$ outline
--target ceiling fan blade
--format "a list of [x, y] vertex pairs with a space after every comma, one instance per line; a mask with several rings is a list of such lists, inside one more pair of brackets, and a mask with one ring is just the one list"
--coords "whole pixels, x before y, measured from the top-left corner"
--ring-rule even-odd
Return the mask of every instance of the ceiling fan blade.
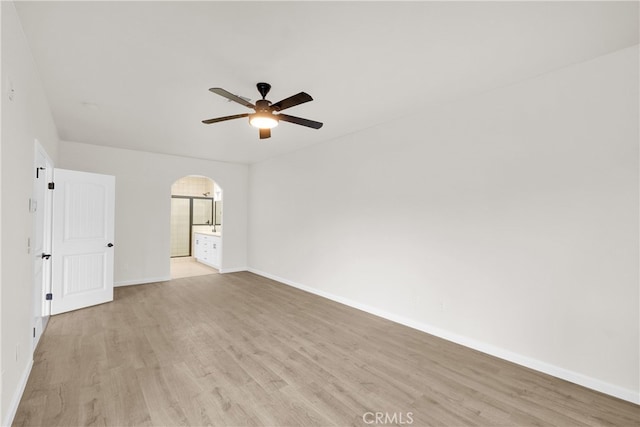
[[214, 93], [235, 102], [247, 107], [255, 109], [255, 105], [242, 98], [227, 91], [221, 88], [210, 88], [209, 90]]
[[260, 127], [259, 132], [260, 139], [264, 139], [272, 137], [271, 136], [271, 129], [269, 128], [261, 128]]
[[278, 120], [292, 123], [312, 128], [316, 129], [320, 129], [323, 125], [323, 123], [315, 121], [283, 114], [274, 115]]
[[249, 113], [243, 113], [245, 114], [241, 114], [235, 115], [222, 117], [203, 120], [202, 123], [207, 124], [211, 124], [213, 123], [225, 121], [249, 116]]
[[301, 92], [297, 94], [282, 100], [276, 103], [271, 105], [271, 108], [276, 111], [281, 111], [285, 109], [290, 108], [297, 105], [308, 102], [314, 99], [308, 94], [304, 92]]

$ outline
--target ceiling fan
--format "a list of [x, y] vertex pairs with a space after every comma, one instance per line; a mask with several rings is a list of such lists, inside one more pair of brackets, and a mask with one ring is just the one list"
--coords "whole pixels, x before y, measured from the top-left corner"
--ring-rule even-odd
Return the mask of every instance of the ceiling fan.
[[263, 99], [256, 101], [255, 105], [243, 98], [233, 94], [221, 88], [210, 88], [209, 90], [214, 93], [244, 106], [255, 110], [255, 113], [247, 113], [204, 120], [201, 122], [207, 124], [215, 123], [238, 118], [249, 117], [249, 121], [252, 126], [259, 128], [259, 133], [260, 139], [270, 138], [272, 127], [277, 126], [279, 121], [284, 121], [316, 129], [322, 128], [323, 123], [315, 121], [279, 113], [280, 111], [314, 100], [311, 96], [304, 92], [302, 92], [272, 104], [271, 102], [265, 99], [271, 88], [270, 84], [262, 82], [257, 84], [257, 88]]

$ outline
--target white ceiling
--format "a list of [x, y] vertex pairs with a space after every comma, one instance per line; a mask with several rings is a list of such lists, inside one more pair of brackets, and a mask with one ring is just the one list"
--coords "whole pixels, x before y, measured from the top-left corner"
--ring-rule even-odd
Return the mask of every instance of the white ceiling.
[[[16, 6], [46, 91], [61, 140], [217, 160], [252, 163], [335, 138], [418, 111], [424, 106], [445, 102], [506, 85], [638, 43], [638, 2], [182, 2], [18, 2]], [[204, 119], [252, 111], [209, 92], [209, 87], [222, 87], [233, 93], [254, 99], [260, 98], [254, 84], [261, 81], [273, 84], [268, 99], [275, 102], [301, 91], [311, 94], [315, 101], [286, 110], [288, 114], [325, 122], [320, 131], [283, 122], [273, 130], [271, 139], [259, 140], [257, 131], [244, 119], [209, 125], [200, 123]]]

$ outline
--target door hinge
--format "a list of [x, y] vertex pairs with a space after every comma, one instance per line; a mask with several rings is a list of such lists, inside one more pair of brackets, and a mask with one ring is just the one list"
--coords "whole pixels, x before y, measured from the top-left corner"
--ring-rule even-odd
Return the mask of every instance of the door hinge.
[[43, 167], [37, 167], [36, 170], [36, 178], [39, 178], [39, 174], [41, 170], [42, 171], [46, 169]]
[[48, 293], [47, 292], [46, 297], [45, 299], [49, 301], [53, 299], [53, 295], [52, 293]]
[[34, 326], [33, 331], [33, 338], [35, 338], [36, 334], [36, 329]]
[[51, 183], [48, 183], [48, 189], [53, 190], [55, 186], [53, 182], [49, 182]]

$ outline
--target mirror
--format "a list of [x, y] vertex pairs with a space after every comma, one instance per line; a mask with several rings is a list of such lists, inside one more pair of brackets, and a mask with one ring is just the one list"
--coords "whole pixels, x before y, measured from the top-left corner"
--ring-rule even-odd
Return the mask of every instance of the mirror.
[[195, 225], [211, 225], [213, 218], [213, 199], [206, 199], [194, 198], [193, 201], [192, 224]]

